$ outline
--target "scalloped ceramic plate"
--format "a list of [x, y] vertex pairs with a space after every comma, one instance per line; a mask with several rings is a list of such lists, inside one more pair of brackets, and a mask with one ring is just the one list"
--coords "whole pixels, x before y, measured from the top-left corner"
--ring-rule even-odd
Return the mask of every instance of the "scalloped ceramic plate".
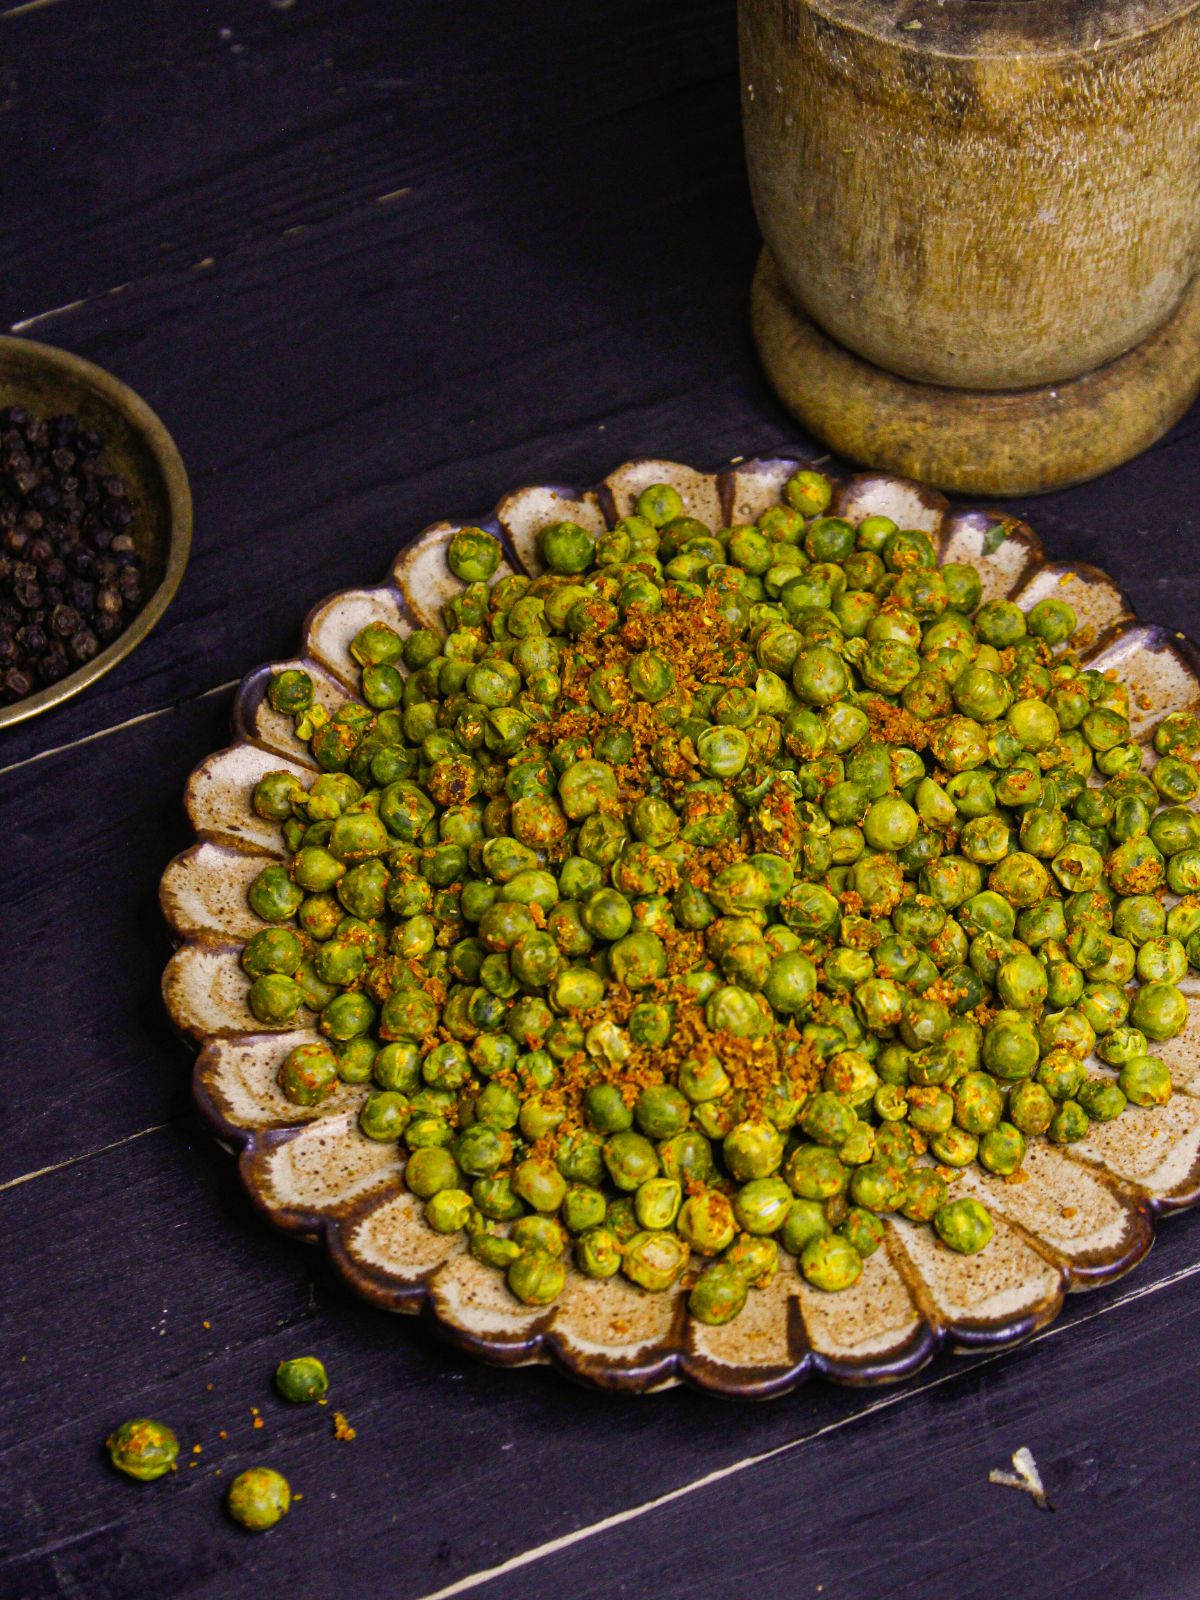
[[[966, 1258], [939, 1247], [931, 1230], [889, 1218], [884, 1246], [868, 1259], [855, 1289], [828, 1296], [807, 1286], [785, 1255], [776, 1279], [727, 1327], [704, 1327], [688, 1317], [684, 1294], [648, 1294], [619, 1277], [598, 1283], [570, 1271], [563, 1298], [549, 1309], [528, 1309], [511, 1298], [500, 1275], [472, 1260], [461, 1240], [430, 1231], [403, 1185], [398, 1149], [363, 1138], [355, 1122], [364, 1087], [342, 1086], [328, 1104], [307, 1112], [288, 1104], [275, 1085], [279, 1062], [311, 1029], [266, 1032], [247, 1012], [239, 949], [260, 924], [246, 904], [246, 886], [268, 860], [284, 855], [278, 828], [253, 814], [253, 784], [268, 769], [316, 770], [286, 722], [265, 702], [265, 684], [283, 664], [306, 667], [324, 704], [353, 698], [357, 672], [347, 647], [361, 626], [378, 617], [400, 631], [439, 624], [440, 606], [460, 585], [446, 568], [445, 546], [460, 523], [439, 522], [399, 554], [384, 584], [331, 596], [309, 613], [298, 660], [260, 668], [244, 681], [235, 705], [236, 742], [200, 764], [187, 785], [186, 804], [199, 841], [169, 865], [161, 883], [161, 906], [180, 944], [164, 976], [165, 1003], [178, 1027], [201, 1047], [193, 1081], [198, 1105], [221, 1139], [239, 1149], [242, 1178], [255, 1203], [275, 1225], [325, 1244], [343, 1277], [381, 1307], [422, 1314], [459, 1347], [494, 1363], [549, 1362], [578, 1379], [611, 1389], [645, 1391], [681, 1380], [730, 1397], [780, 1394], [816, 1373], [854, 1385], [897, 1379], [921, 1367], [940, 1349], [997, 1348], [1019, 1341], [1057, 1315], [1065, 1292], [1103, 1284], [1137, 1264], [1151, 1245], [1156, 1217], [1200, 1199], [1200, 1025], [1162, 1047], [1179, 1091], [1163, 1109], [1133, 1109], [1067, 1149], [1032, 1143], [1023, 1184], [968, 1173], [961, 1188], [984, 1196], [996, 1219], [995, 1239], [982, 1254]], [[1050, 592], [1069, 600], [1081, 621], [1090, 664], [1116, 670], [1133, 691], [1135, 735], [1146, 739], [1153, 714], [1200, 705], [1200, 654], [1185, 638], [1137, 622], [1111, 580], [1092, 567], [1046, 562], [1036, 535], [1023, 523], [975, 511], [954, 511], [938, 493], [908, 481], [868, 474], [838, 480], [833, 510], [855, 523], [875, 512], [931, 534], [943, 559], [978, 562], [986, 597], [1011, 596], [1025, 608]], [[761, 458], [710, 474], [660, 460], [627, 462], [592, 492], [541, 486], [511, 493], [483, 523], [506, 546], [508, 570], [537, 571], [536, 533], [547, 522], [570, 517], [597, 533], [629, 510], [645, 485], [666, 480], [678, 489], [687, 513], [713, 524], [751, 521], [777, 499], [799, 460]], [[999, 519], [1008, 536], [991, 555], [982, 555], [984, 534]]]

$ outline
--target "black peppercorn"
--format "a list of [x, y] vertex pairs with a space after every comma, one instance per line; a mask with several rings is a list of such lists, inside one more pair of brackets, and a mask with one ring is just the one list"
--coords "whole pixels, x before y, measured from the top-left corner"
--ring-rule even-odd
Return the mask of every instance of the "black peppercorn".
[[33, 690], [33, 676], [24, 669], [14, 667], [6, 673], [3, 682], [3, 686], [7, 693], [10, 700], [18, 700], [24, 698]]
[[84, 664], [97, 653], [99, 645], [96, 635], [92, 630], [85, 628], [79, 630], [69, 643], [69, 653], [72, 659], [79, 664]]
[[39, 685], [52, 684], [88, 661], [121, 632], [144, 602], [144, 574], [131, 531], [138, 515], [125, 480], [104, 463], [102, 438], [69, 413], [43, 420], [16, 406], [0, 407], [0, 704], [22, 698]]

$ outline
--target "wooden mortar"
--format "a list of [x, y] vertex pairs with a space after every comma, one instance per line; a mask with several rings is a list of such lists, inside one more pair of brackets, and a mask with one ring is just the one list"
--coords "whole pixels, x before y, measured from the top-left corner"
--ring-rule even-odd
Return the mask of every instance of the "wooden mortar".
[[755, 336], [769, 375], [790, 410], [836, 449], [854, 459], [974, 493], [1022, 493], [1058, 487], [1107, 469], [1147, 446], [1178, 418], [1200, 387], [1200, 0], [739, 0], [743, 114], [750, 181], [766, 247], [751, 300]]

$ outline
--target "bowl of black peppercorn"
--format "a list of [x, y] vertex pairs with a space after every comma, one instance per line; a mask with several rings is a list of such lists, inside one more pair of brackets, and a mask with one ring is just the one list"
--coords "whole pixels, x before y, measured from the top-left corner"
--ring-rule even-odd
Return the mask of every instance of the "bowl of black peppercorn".
[[81, 692], [129, 655], [154, 627], [176, 592], [188, 560], [192, 530], [192, 502], [186, 471], [174, 442], [157, 416], [134, 392], [106, 371], [68, 352], [21, 338], [0, 337], [0, 728], [31, 717]]

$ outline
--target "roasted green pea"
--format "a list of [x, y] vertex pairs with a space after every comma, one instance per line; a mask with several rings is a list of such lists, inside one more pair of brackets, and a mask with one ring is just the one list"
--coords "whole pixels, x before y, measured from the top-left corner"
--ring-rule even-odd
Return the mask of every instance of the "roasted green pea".
[[702, 1272], [690, 1292], [688, 1302], [689, 1311], [698, 1321], [707, 1325], [718, 1326], [732, 1321], [744, 1308], [748, 1295], [749, 1287], [745, 1277], [735, 1264], [716, 1261]]
[[1181, 1033], [1187, 1024], [1188, 1008], [1187, 1000], [1172, 982], [1150, 982], [1140, 987], [1134, 996], [1129, 1015], [1131, 1023], [1145, 1034], [1147, 1038], [1155, 1042], [1167, 1040]]
[[854, 1204], [873, 1212], [885, 1213], [896, 1210], [904, 1199], [906, 1178], [902, 1168], [892, 1163], [877, 1160], [859, 1167], [853, 1172], [849, 1188], [850, 1197]]
[[772, 1177], [752, 1180], [741, 1187], [733, 1198], [733, 1210], [739, 1226], [752, 1235], [776, 1233], [783, 1225], [793, 1200], [792, 1190], [781, 1179]]
[[1162, 1061], [1154, 1056], [1144, 1055], [1130, 1059], [1122, 1066], [1118, 1079], [1119, 1087], [1129, 1101], [1139, 1107], [1163, 1105], [1172, 1097], [1172, 1086], [1170, 1073]]
[[883, 1242], [884, 1226], [874, 1214], [861, 1208], [851, 1207], [838, 1231], [864, 1260], [873, 1254]]
[[625, 1275], [642, 1288], [660, 1291], [667, 1289], [676, 1281], [686, 1267], [688, 1256], [687, 1247], [675, 1233], [644, 1230], [636, 1234], [626, 1245], [622, 1268]]
[[230, 1485], [226, 1502], [230, 1516], [242, 1526], [251, 1531], [265, 1531], [276, 1525], [290, 1511], [291, 1493], [287, 1480], [272, 1468], [256, 1467], [245, 1470], [236, 1476]]
[[978, 1160], [987, 1170], [1001, 1176], [1007, 1176], [1017, 1171], [1024, 1159], [1026, 1147], [1025, 1135], [1012, 1123], [1002, 1121], [994, 1128], [984, 1133], [980, 1139]]
[[947, 1188], [945, 1180], [932, 1168], [916, 1168], [904, 1175], [903, 1188], [898, 1207], [901, 1214], [910, 1221], [931, 1222], [946, 1200]]
[[285, 867], [273, 865], [263, 869], [253, 881], [248, 892], [249, 903], [256, 914], [266, 922], [283, 922], [293, 917], [304, 899], [304, 887], [293, 881]]
[[848, 1240], [836, 1234], [827, 1234], [810, 1240], [799, 1254], [799, 1266], [805, 1280], [814, 1287], [827, 1292], [836, 1292], [850, 1287], [858, 1281], [862, 1272], [862, 1257]]
[[1085, 1080], [1077, 1092], [1078, 1102], [1091, 1120], [1101, 1122], [1113, 1120], [1125, 1110], [1128, 1098], [1117, 1082], [1096, 1078]]
[[1008, 1106], [1009, 1120], [1026, 1136], [1045, 1134], [1056, 1112], [1055, 1101], [1041, 1083], [1026, 1081], [1015, 1084], [1010, 1094]]
[[945, 1203], [934, 1215], [933, 1224], [939, 1236], [947, 1246], [958, 1253], [973, 1254], [985, 1248], [993, 1236], [994, 1227], [989, 1211], [979, 1202], [967, 1196]]
[[315, 1357], [297, 1357], [280, 1362], [275, 1372], [275, 1386], [281, 1397], [293, 1403], [310, 1403], [321, 1399], [328, 1393], [328, 1378], [323, 1364]]
[[561, 1260], [539, 1250], [522, 1250], [522, 1252], [507, 1269], [507, 1283], [514, 1296], [524, 1304], [534, 1306], [548, 1305], [558, 1298], [565, 1284], [565, 1267]]
[[429, 1199], [442, 1189], [458, 1188], [459, 1184], [459, 1170], [453, 1156], [445, 1148], [438, 1146], [425, 1146], [412, 1151], [405, 1168], [405, 1180], [409, 1189], [421, 1199]]
[[377, 1090], [369, 1094], [359, 1113], [359, 1127], [368, 1138], [382, 1142], [391, 1142], [400, 1138], [412, 1117], [412, 1107], [408, 1097], [395, 1091]]
[[278, 1078], [279, 1086], [288, 1100], [297, 1105], [307, 1107], [319, 1105], [333, 1093], [338, 1083], [337, 1061], [332, 1051], [322, 1043], [304, 1043], [291, 1050], [279, 1069]]
[[113, 1466], [126, 1475], [143, 1482], [154, 1481], [175, 1468], [179, 1450], [179, 1440], [169, 1427], [152, 1419], [140, 1418], [126, 1421], [107, 1439], [106, 1446]]

